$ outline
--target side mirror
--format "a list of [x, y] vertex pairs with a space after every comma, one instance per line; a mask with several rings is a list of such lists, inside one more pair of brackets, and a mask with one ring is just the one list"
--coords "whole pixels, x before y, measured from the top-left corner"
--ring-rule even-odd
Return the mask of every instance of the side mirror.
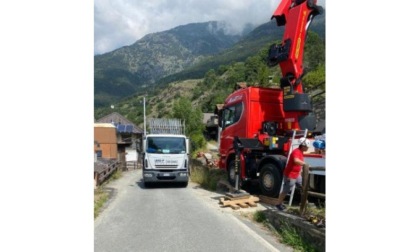
[[142, 142], [142, 152], [145, 152], [146, 148], [146, 139], [143, 139]]
[[186, 139], [186, 153], [189, 154], [191, 153], [189, 151], [190, 147], [190, 141], [187, 137]]

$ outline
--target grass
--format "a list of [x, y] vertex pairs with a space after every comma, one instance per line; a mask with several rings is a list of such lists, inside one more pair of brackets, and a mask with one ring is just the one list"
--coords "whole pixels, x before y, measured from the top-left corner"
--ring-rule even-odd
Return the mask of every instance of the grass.
[[116, 180], [122, 177], [122, 170], [120, 169], [115, 170], [113, 173], [112, 173], [110, 178], [104, 183], [110, 183], [108, 182]]
[[103, 190], [103, 187], [110, 182], [118, 179], [122, 177], [122, 172], [119, 168], [117, 170], [113, 172], [109, 178], [100, 186], [96, 187], [98, 188], [94, 190], [94, 218], [96, 218], [99, 214], [104, 204], [108, 201], [109, 197], [109, 196], [107, 192]]
[[270, 225], [263, 211], [255, 211], [251, 217], [251, 219], [257, 222], [262, 224], [266, 227], [270, 229], [274, 229], [276, 235], [281, 242], [290, 246], [296, 251], [309, 252], [318, 252], [313, 246], [303, 239], [296, 229], [292, 227], [286, 223], [283, 223], [282, 228], [280, 229], [275, 228]]
[[[317, 207], [308, 205], [306, 211], [302, 217], [313, 224], [316, 224], [321, 223], [325, 226], [326, 215], [325, 210], [325, 206], [323, 206]], [[298, 216], [300, 216], [300, 207], [298, 206], [289, 206], [286, 211], [287, 213], [292, 214]]]
[[190, 180], [194, 182], [199, 184], [205, 189], [212, 191], [216, 191], [217, 187], [217, 183], [222, 179], [227, 177], [226, 173], [224, 170], [216, 169], [211, 169], [205, 166], [194, 166], [192, 170], [191, 169], [191, 173]]
[[94, 218], [96, 218], [99, 214], [102, 207], [107, 201], [109, 197], [107, 192], [103, 191], [102, 187], [98, 187], [95, 191], [94, 189]]

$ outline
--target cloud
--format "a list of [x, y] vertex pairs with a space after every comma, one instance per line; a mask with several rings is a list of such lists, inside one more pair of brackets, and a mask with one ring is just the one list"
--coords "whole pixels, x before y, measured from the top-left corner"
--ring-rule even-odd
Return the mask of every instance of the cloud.
[[151, 1], [145, 0], [95, 0], [94, 5], [94, 54], [100, 54], [114, 50], [123, 46], [130, 45], [148, 34], [168, 30], [180, 25], [202, 22], [213, 21], [224, 21], [225, 25], [224, 30], [230, 33], [238, 33], [242, 31], [243, 27], [247, 24], [259, 25], [269, 21], [273, 12], [280, 2], [279, 0], [244, 0], [240, 1], [236, 0], [155, 0]]

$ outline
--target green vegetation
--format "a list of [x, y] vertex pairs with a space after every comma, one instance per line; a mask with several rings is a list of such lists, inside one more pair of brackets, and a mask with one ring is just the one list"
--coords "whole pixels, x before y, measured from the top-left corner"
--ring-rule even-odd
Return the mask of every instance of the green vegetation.
[[[306, 241], [303, 238], [298, 232], [297, 229], [284, 222], [282, 224], [282, 228], [278, 229], [274, 228], [276, 233], [278, 237], [281, 242], [290, 246], [294, 248], [295, 251], [310, 252], [317, 252], [316, 248]], [[273, 230], [273, 228], [269, 223], [265, 214], [263, 211], [256, 211], [251, 218], [255, 221], [262, 224], [268, 228]]]
[[111, 175], [102, 185], [97, 187], [98, 188], [94, 190], [94, 218], [96, 218], [99, 214], [104, 204], [108, 201], [109, 197], [109, 196], [107, 192], [103, 190], [104, 186], [110, 182], [118, 179], [122, 177], [122, 172], [120, 169], [116, 169]]
[[253, 220], [254, 220], [259, 223], [263, 223], [267, 221], [267, 219], [263, 211], [258, 211], [254, 212], [253, 216]]
[[[278, 87], [281, 74], [281, 72], [278, 66], [269, 68], [266, 64], [266, 59], [269, 45], [278, 41], [267, 41], [263, 47], [258, 46], [258, 50], [252, 55], [244, 58], [243, 61], [234, 61], [213, 65], [196, 78], [203, 78], [193, 81], [189, 80], [185, 81], [186, 77], [174, 78], [172, 83], [162, 81], [160, 84], [148, 89], [146, 95], [145, 91], [138, 93], [133, 92], [132, 96], [114, 104], [114, 109], [107, 107], [95, 107], [94, 115], [96, 119], [102, 117], [115, 111], [126, 117], [137, 125], [143, 124], [143, 106], [142, 101], [144, 96], [146, 96], [146, 112], [147, 116], [162, 117], [168, 117], [173, 116], [172, 111], [174, 105], [177, 100], [185, 99], [189, 101], [191, 105], [190, 111], [195, 111], [200, 110], [205, 113], [212, 113], [216, 104], [223, 103], [224, 99], [232, 92], [234, 85], [238, 82], [247, 82], [248, 85], [257, 86], [274, 86]], [[305, 73], [303, 80], [305, 92], [318, 94], [325, 91], [325, 41], [314, 32], [309, 31], [305, 45], [305, 52], [304, 59]], [[315, 96], [312, 103], [325, 104], [325, 94]], [[177, 104], [185, 109], [185, 102], [181, 100]], [[105, 99], [112, 99], [104, 94], [95, 94], [96, 95], [103, 95]], [[200, 119], [195, 115], [196, 120]], [[114, 90], [116, 94], [119, 90]]]
[[[204, 136], [203, 113], [213, 113], [217, 104], [222, 104], [228, 95], [232, 92], [234, 85], [238, 82], [245, 82], [250, 86], [259, 86], [266, 87], [273, 86], [278, 87], [281, 75], [279, 66], [268, 68], [266, 62], [269, 45], [280, 42], [272, 37], [268, 40], [258, 41], [259, 35], [263, 36], [265, 32], [271, 33], [279, 27], [272, 27], [268, 30], [263, 28], [257, 29], [253, 37], [243, 41], [220, 55], [209, 58], [191, 70], [184, 71], [167, 79], [163, 79], [153, 86], [138, 93], [132, 92], [133, 95], [113, 104], [113, 108], [108, 106], [99, 107], [95, 106], [94, 117], [98, 119], [113, 112], [118, 112], [142, 129], [144, 123], [143, 100], [146, 96], [146, 118], [178, 118], [186, 122], [186, 135], [191, 139], [192, 153], [201, 148], [206, 144]], [[302, 80], [306, 92], [312, 95], [312, 102], [315, 112], [325, 116], [325, 40], [310, 30], [307, 35], [304, 58], [305, 74]], [[114, 77], [121, 75], [122, 85], [129, 82], [125, 81], [122, 70], [112, 72]], [[102, 92], [94, 95], [102, 96], [103, 100], [113, 99]], [[101, 72], [98, 78], [106, 78], [107, 72]], [[118, 93], [119, 88], [106, 91]], [[234, 56], [236, 53], [242, 53], [245, 57]], [[96, 85], [103, 85], [95, 80], [95, 92], [96, 92]], [[186, 79], [191, 77], [199, 78], [201, 79]], [[252, 50], [248, 50], [252, 44]], [[240, 52], [246, 48], [246, 52]], [[280, 37], [277, 33], [276, 37]]]
[[102, 187], [98, 187], [95, 191], [94, 189], [94, 218], [96, 218], [98, 216], [101, 209], [103, 205], [107, 202], [108, 198], [109, 197], [107, 192], [103, 191]]
[[282, 242], [291, 246], [296, 250], [294, 251], [311, 252], [317, 252], [316, 248], [304, 240], [302, 237], [295, 228], [292, 227], [285, 223], [284, 223], [282, 228], [281, 230], [277, 230], [282, 238]]
[[217, 183], [222, 179], [226, 178], [227, 176], [226, 172], [224, 170], [216, 169], [211, 169], [205, 166], [194, 166], [192, 170], [191, 169], [191, 174], [190, 179], [194, 182], [199, 184], [205, 189], [212, 191], [216, 191], [217, 187]]
[[122, 170], [120, 169], [118, 169], [114, 171], [111, 175], [111, 176], [106, 183], [109, 183], [111, 181], [116, 180], [122, 177]]

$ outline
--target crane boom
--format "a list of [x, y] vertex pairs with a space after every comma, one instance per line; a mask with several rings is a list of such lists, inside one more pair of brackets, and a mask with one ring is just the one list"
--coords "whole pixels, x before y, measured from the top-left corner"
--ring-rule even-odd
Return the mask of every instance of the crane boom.
[[304, 73], [303, 62], [303, 55], [306, 36], [309, 26], [314, 17], [323, 11], [322, 7], [316, 5], [317, 0], [282, 0], [275, 11], [271, 19], [275, 18], [278, 26], [285, 26], [282, 44], [273, 44], [270, 48], [269, 52], [268, 65], [273, 66], [279, 64], [282, 73], [282, 77], [280, 82], [280, 86], [285, 92], [285, 98], [289, 95], [296, 93], [303, 93], [303, 88], [301, 82]]

